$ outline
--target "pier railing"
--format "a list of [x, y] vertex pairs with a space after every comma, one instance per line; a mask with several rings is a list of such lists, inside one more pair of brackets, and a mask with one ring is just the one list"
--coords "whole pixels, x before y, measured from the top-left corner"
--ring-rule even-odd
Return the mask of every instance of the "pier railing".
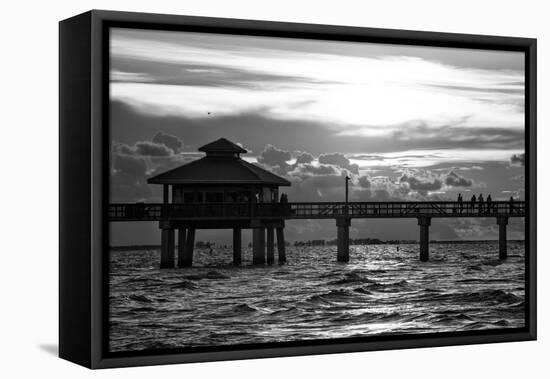
[[251, 219], [255, 218], [270, 219], [328, 219], [341, 217], [360, 218], [398, 218], [433, 217], [525, 217], [525, 201], [519, 201], [467, 202], [393, 202], [311, 202], [277, 203], [197, 203], [177, 204], [133, 203], [109, 204], [109, 221], [145, 221], [168, 220], [221, 219]]

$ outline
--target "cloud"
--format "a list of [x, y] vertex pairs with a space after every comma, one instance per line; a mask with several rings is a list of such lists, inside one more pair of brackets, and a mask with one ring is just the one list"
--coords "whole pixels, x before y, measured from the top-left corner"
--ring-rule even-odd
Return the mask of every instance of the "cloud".
[[395, 126], [393, 134], [393, 138], [400, 141], [422, 141], [424, 145], [429, 146], [439, 145], [441, 147], [460, 147], [467, 146], [470, 148], [474, 147], [497, 148], [517, 148], [523, 143], [524, 137], [524, 132], [521, 124], [514, 128], [508, 127], [476, 126], [474, 127], [465, 125], [469, 117], [464, 117], [459, 119], [451, 121], [443, 125], [433, 125], [425, 121], [414, 121]]
[[447, 174], [447, 175], [445, 179], [445, 184], [449, 186], [456, 187], [471, 187], [473, 183], [473, 181], [464, 177], [459, 175], [453, 171], [452, 171]]
[[282, 150], [270, 144], [268, 144], [265, 148], [260, 154], [257, 159], [259, 163], [274, 167], [278, 166], [282, 168], [289, 166], [287, 162], [291, 160], [293, 155], [288, 151]]
[[[159, 115], [142, 113], [142, 108], [117, 100], [111, 102], [111, 136], [116, 141], [128, 141], [151, 140], [152, 126], [164, 133], [174, 135], [182, 139], [184, 131], [186, 149], [193, 150], [224, 135], [231, 136], [231, 140], [242, 142], [246, 148], [259, 153], [266, 147], [266, 141], [275, 146], [284, 146], [284, 150], [306, 152], [314, 156], [333, 151], [346, 151], [346, 157], [356, 163], [356, 159], [365, 161], [361, 164], [407, 165], [428, 166], [436, 163], [453, 161], [479, 164], [488, 160], [508, 162], [512, 154], [522, 152], [524, 148], [524, 131], [509, 130], [506, 134], [498, 129], [494, 130], [496, 140], [478, 138], [478, 128], [468, 128], [456, 127], [440, 135], [424, 131], [410, 133], [414, 139], [397, 139], [384, 136], [374, 137], [364, 136], [358, 131], [349, 135], [341, 134], [333, 129], [330, 124], [300, 120], [284, 120], [269, 118], [266, 114], [253, 110], [234, 116], [210, 115], [199, 119], [182, 116]], [[470, 136], [465, 142], [451, 140], [453, 134]], [[490, 128], [486, 128], [481, 134], [488, 135], [492, 132]], [[418, 159], [417, 154], [422, 154], [425, 159]], [[345, 130], [355, 131], [350, 127]]]
[[[301, 49], [296, 49], [297, 42], [283, 39], [265, 39], [260, 47], [251, 47], [252, 36], [231, 36], [220, 40], [220, 36], [200, 35], [200, 40], [188, 33], [164, 33], [152, 39], [153, 30], [132, 35], [116, 30], [113, 35], [112, 44], [114, 79], [111, 88], [113, 97], [141, 106], [141, 110], [164, 115], [183, 115], [187, 117], [204, 117], [206, 108], [219, 114], [238, 115], [252, 109], [265, 109], [263, 113], [278, 119], [323, 121], [340, 127], [372, 125], [381, 133], [388, 132], [388, 126], [418, 119], [425, 119], [432, 125], [442, 124], [451, 119], [469, 116], [469, 126], [521, 127], [524, 112], [509, 105], [523, 99], [523, 58], [519, 52], [499, 52], [497, 60], [493, 52], [454, 52], [452, 61], [463, 64], [447, 64], [452, 59], [441, 59], [453, 49], [385, 46], [324, 41], [321, 45], [304, 40], [300, 43]], [[483, 62], [484, 69], [465, 68], [464, 63], [469, 62]], [[369, 104], [369, 112], [364, 112], [364, 104]], [[514, 68], [506, 70], [488, 66]], [[346, 54], [347, 49], [356, 53]]]
[[520, 153], [522, 154], [515, 154], [511, 156], [510, 160], [510, 164], [513, 166], [525, 166], [525, 153]]
[[166, 145], [158, 143], [147, 141], [140, 141], [135, 144], [135, 150], [136, 154], [144, 156], [169, 156], [173, 154], [173, 150], [167, 147]]
[[441, 180], [437, 178], [433, 179], [425, 179], [419, 178], [405, 174], [399, 179], [399, 183], [407, 183], [410, 189], [417, 191], [421, 193], [425, 193], [429, 191], [436, 191], [441, 189], [443, 184]]
[[171, 149], [175, 152], [179, 152], [180, 150], [183, 146], [183, 142], [177, 137], [176, 136], [161, 132], [157, 132], [153, 137], [151, 141], [158, 144], [162, 144]]
[[358, 182], [359, 186], [363, 188], [369, 188], [371, 187], [371, 183], [368, 177], [366, 176], [361, 176], [360, 178], [359, 176]]
[[308, 163], [303, 163], [294, 166], [293, 170], [288, 173], [288, 175], [293, 176], [301, 177], [311, 175], [323, 176], [324, 175], [336, 175], [340, 176], [341, 172], [335, 166], [331, 165], [327, 165], [323, 164], [315, 165]]
[[127, 155], [116, 155], [114, 158], [113, 168], [117, 171], [133, 176], [139, 177], [140, 176], [144, 176], [146, 172], [147, 166], [143, 158]]
[[357, 164], [351, 164], [350, 159], [346, 158], [344, 154], [338, 153], [329, 153], [320, 155], [318, 159], [319, 163], [330, 164], [338, 166], [347, 169], [353, 173], [358, 174], [359, 168]]
[[110, 202], [130, 202], [143, 201], [149, 199], [151, 195], [151, 190], [146, 181], [146, 177], [147, 165], [144, 158], [116, 153], [113, 156], [113, 170], [111, 171], [110, 190]]
[[135, 156], [166, 157], [173, 156], [183, 145], [180, 139], [174, 136], [159, 132], [153, 136], [152, 141], [147, 140], [137, 141], [134, 145], [130, 145], [113, 141], [112, 146], [113, 152], [124, 155], [130, 156], [135, 155]]
[[314, 156], [309, 153], [305, 152], [302, 152], [296, 159], [296, 164], [305, 163], [310, 163], [314, 161], [315, 160]]
[[171, 86], [185, 86], [213, 88], [260, 89], [270, 84], [274, 85], [291, 83], [318, 84], [330, 84], [330, 82], [299, 75], [289, 75], [257, 70], [252, 68], [239, 68], [226, 65], [224, 61], [218, 64], [185, 62], [165, 62], [157, 61], [153, 62], [143, 58], [131, 58], [119, 56], [114, 52], [113, 67], [111, 71], [111, 83], [148, 83]]

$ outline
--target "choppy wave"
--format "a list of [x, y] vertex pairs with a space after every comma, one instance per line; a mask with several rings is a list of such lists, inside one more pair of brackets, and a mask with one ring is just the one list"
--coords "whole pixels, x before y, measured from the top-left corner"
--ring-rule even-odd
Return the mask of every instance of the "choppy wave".
[[419, 262], [416, 245], [402, 245], [400, 251], [389, 245], [359, 246], [352, 247], [350, 264], [335, 263], [336, 252], [333, 247], [287, 249], [288, 264], [259, 267], [251, 267], [251, 251], [245, 251], [242, 267], [231, 266], [232, 253], [229, 249], [210, 252], [197, 250], [193, 268], [158, 270], [159, 251], [153, 250], [112, 252], [110, 270], [110, 347], [112, 351], [162, 349], [192, 346], [206, 346], [364, 336], [371, 335], [458, 331], [523, 327], [525, 319], [524, 264], [524, 247], [522, 243], [509, 243], [510, 256], [506, 261], [499, 261], [497, 243], [473, 244], [432, 244], [430, 262]]

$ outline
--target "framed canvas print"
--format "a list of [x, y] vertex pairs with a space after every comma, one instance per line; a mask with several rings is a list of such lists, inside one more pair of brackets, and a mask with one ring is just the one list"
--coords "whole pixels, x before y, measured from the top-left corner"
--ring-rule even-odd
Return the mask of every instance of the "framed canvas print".
[[60, 357], [95, 368], [528, 340], [536, 339], [536, 152], [536, 39], [470, 35], [101, 11], [92, 11], [60, 22]]

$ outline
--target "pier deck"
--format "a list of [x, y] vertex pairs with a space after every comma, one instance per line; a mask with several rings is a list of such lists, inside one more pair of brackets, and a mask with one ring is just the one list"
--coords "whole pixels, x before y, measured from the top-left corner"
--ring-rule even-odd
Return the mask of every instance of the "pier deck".
[[175, 230], [178, 230], [178, 266], [183, 267], [192, 266], [195, 229], [233, 229], [234, 264], [241, 264], [241, 229], [252, 229], [253, 241], [253, 264], [274, 263], [275, 234], [277, 238], [278, 262], [286, 261], [284, 231], [284, 223], [288, 220], [313, 219], [335, 219], [337, 229], [337, 260], [341, 262], [349, 262], [349, 230], [352, 219], [409, 218], [416, 218], [419, 226], [420, 261], [429, 261], [429, 230], [432, 218], [460, 218], [474, 217], [495, 218], [499, 229], [499, 259], [507, 259], [507, 225], [510, 217], [526, 217], [526, 205], [524, 201], [462, 202], [304, 202], [280, 203], [164, 203], [160, 204], [140, 203], [110, 204], [108, 218], [113, 222], [158, 221], [161, 232], [161, 268], [174, 267]]
[[125, 203], [109, 205], [109, 221], [152, 221], [175, 220], [224, 220], [247, 219], [280, 219], [284, 220], [301, 219], [332, 219], [341, 217], [358, 218], [400, 218], [439, 217], [525, 217], [525, 201], [495, 201], [479, 203], [462, 202], [462, 207], [459, 202], [348, 202], [294, 202], [285, 204], [277, 203], [208, 203], [171, 204], [153, 203]]

